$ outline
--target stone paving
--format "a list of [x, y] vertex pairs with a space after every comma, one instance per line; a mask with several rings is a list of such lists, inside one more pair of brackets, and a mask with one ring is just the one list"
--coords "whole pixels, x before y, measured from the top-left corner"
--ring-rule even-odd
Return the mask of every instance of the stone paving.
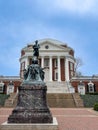
[[[93, 111], [93, 109], [91, 108], [51, 108], [51, 111], [54, 117], [56, 117], [59, 125], [59, 130], [98, 130], [98, 112]], [[12, 110], [12, 108], [0, 108], [0, 124], [1, 124], [6, 121], [8, 117]]]

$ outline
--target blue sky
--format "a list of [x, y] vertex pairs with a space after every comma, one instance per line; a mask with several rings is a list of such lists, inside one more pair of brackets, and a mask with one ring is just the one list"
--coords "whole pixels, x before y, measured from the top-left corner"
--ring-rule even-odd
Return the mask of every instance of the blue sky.
[[98, 1], [96, 0], [19, 0], [21, 1], [15, 0], [0, 0], [0, 75], [8, 76], [13, 75], [19, 75], [19, 64], [20, 52], [23, 47], [37, 39], [50, 38], [58, 40], [66, 43], [75, 50], [75, 57], [79, 57], [83, 60], [83, 64], [79, 69], [79, 71], [81, 71], [83, 75], [89, 75], [98, 74], [98, 12]]

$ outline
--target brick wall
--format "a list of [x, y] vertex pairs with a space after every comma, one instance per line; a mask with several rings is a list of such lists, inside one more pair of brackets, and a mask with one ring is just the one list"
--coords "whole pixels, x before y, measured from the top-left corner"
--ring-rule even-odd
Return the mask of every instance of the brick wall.
[[61, 81], [65, 81], [65, 64], [64, 59], [61, 59]]
[[25, 56], [25, 51], [23, 49], [21, 52], [21, 58], [24, 54]]
[[52, 62], [52, 73], [53, 77], [52, 78], [54, 82], [55, 79], [55, 75], [54, 77], [55, 73], [55, 59], [53, 59]]
[[[76, 92], [78, 92], [78, 85], [80, 81], [76, 81], [78, 80], [74, 81], [76, 80], [72, 81], [71, 83], [73, 87], [74, 87]], [[92, 81], [95, 85], [96, 92], [98, 92], [98, 81], [92, 80]], [[83, 80], [82, 81], [85, 85], [86, 91], [87, 93], [87, 85], [89, 82], [89, 80]]]
[[[17, 90], [21, 83], [21, 81], [14, 81], [16, 80], [13, 81], [14, 85], [14, 92], [17, 92]], [[5, 95], [7, 92], [7, 86], [9, 85], [10, 81], [4, 80], [3, 82], [5, 86], [4, 93]]]

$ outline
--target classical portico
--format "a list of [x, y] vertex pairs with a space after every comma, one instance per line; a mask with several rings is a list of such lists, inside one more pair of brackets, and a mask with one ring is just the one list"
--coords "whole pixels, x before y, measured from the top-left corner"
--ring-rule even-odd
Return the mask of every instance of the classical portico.
[[[70, 80], [70, 79], [74, 74], [74, 63], [75, 65], [74, 53], [73, 49], [69, 47], [64, 43], [51, 39], [42, 39], [44, 40], [39, 40], [40, 47], [39, 52], [39, 64], [40, 64], [43, 69], [44, 67], [45, 75], [45, 80], [46, 82], [50, 81], [48, 82], [56, 81], [60, 82], [62, 81], [66, 81]], [[32, 44], [28, 44], [25, 48], [23, 48], [21, 52], [20, 65], [21, 63], [20, 73], [21, 79], [23, 76], [23, 70], [27, 68], [32, 62], [32, 48], [33, 42]]]
[[[61, 71], [60, 67], [61, 69], [60, 56], [55, 57], [57, 56], [45, 56], [47, 57], [43, 56], [41, 58], [40, 56], [41, 63], [41, 67], [44, 68], [44, 71], [48, 71], [48, 77], [46, 77], [46, 80], [49, 81], [53, 81], [53, 76], [54, 78], [54, 80], [56, 80], [60, 82], [61, 82]], [[55, 66], [55, 68], [56, 68], [54, 73], [53, 74], [54, 69], [53, 71], [53, 66]], [[47, 75], [47, 72], [46, 73]]]

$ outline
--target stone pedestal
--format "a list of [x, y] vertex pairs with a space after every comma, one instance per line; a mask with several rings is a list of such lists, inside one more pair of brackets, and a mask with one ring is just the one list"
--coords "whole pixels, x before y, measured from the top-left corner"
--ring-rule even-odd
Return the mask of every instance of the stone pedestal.
[[42, 124], [38, 123], [36, 124], [32, 123], [34, 124], [30, 123], [31, 124], [25, 123], [19, 123], [21, 124], [17, 123], [18, 124], [14, 123], [8, 123], [6, 122], [1, 125], [0, 130], [58, 130], [58, 124], [56, 119], [54, 116], [53, 121], [53, 123], [43, 123], [45, 124], [40, 123]]
[[25, 83], [21, 85], [23, 86], [19, 86], [19, 90], [18, 101], [16, 108], [12, 111], [12, 116], [11, 114], [8, 118], [8, 123], [52, 123], [53, 121], [51, 113], [47, 105], [46, 95], [47, 87], [44, 82], [39, 83], [41, 82], [30, 83], [29, 81], [29, 85], [27, 82], [27, 84]]

